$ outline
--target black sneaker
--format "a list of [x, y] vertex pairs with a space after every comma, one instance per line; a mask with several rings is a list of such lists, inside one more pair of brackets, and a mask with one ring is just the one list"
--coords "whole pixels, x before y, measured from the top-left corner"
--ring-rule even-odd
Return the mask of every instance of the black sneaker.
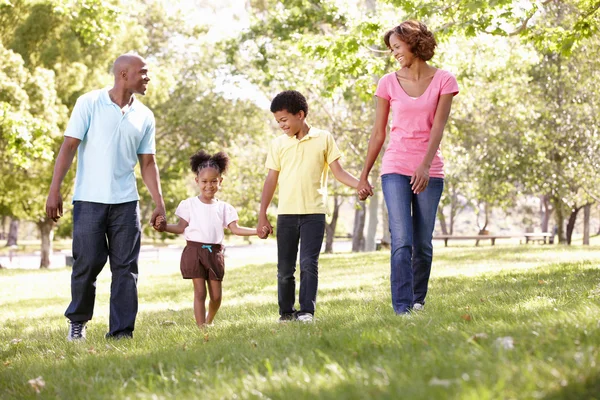
[[105, 336], [106, 339], [120, 340], [123, 339], [133, 339], [133, 333], [123, 332], [119, 332], [121, 333], [113, 334], [107, 333]]
[[298, 318], [296, 318], [296, 313], [294, 312], [290, 313], [285, 313], [281, 314], [280, 319], [279, 317], [279, 322], [285, 322], [294, 321]]
[[78, 341], [86, 339], [86, 322], [88, 321], [78, 322], [70, 321], [70, 325], [69, 332], [67, 338], [68, 341]]

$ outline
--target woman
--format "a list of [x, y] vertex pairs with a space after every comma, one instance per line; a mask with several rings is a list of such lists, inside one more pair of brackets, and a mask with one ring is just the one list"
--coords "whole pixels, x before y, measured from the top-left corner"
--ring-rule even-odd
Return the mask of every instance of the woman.
[[412, 310], [420, 310], [424, 307], [432, 260], [432, 235], [435, 225], [435, 218], [444, 183], [443, 162], [439, 149], [443, 133], [451, 108], [452, 99], [458, 92], [458, 85], [455, 78], [451, 73], [428, 65], [437, 44], [433, 35], [424, 24], [417, 21], [405, 21], [385, 34], [384, 42], [401, 66], [399, 70], [385, 75], [380, 80], [375, 94], [377, 98], [376, 116], [358, 189], [361, 199], [373, 194], [368, 178], [370, 171], [380, 152], [386, 137], [386, 129], [390, 107], [393, 115], [389, 143], [382, 160], [381, 176], [383, 193], [388, 210], [392, 244], [391, 253], [391, 288], [394, 311], [398, 314], [404, 314]]

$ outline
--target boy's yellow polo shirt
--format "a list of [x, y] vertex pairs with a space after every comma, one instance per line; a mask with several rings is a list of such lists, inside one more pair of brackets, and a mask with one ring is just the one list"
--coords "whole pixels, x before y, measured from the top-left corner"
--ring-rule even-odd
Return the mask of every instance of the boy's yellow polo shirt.
[[278, 182], [279, 188], [279, 195], [278, 214], [325, 214], [327, 201], [327, 179], [328, 165], [342, 156], [331, 134], [327, 131], [311, 127], [307, 135], [300, 140], [295, 137], [284, 134], [276, 138], [271, 142], [266, 162], [266, 167], [279, 172]]

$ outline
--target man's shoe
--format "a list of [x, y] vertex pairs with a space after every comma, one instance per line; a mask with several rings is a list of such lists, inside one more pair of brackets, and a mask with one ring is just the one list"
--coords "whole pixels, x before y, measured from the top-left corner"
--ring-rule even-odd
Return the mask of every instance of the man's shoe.
[[297, 316], [297, 320], [304, 323], [312, 323], [314, 319], [313, 315], [309, 313], [302, 313]]
[[106, 339], [120, 340], [123, 339], [133, 339], [133, 335], [132, 333], [120, 332], [121, 333], [113, 334], [107, 333], [105, 336]]
[[413, 307], [412, 308], [413, 311], [420, 311], [424, 310], [424, 304], [418, 303], [414, 303]]
[[296, 320], [296, 313], [294, 312], [290, 313], [285, 313], [281, 314], [280, 319], [279, 317], [279, 322], [287, 322]]
[[68, 341], [78, 341], [86, 339], [86, 321], [80, 322], [70, 321], [70, 326], [67, 338]]

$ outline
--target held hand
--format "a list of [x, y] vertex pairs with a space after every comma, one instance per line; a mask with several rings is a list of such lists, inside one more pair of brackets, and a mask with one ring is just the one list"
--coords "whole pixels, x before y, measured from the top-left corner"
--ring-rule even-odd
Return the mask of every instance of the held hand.
[[158, 231], [160, 232], [164, 232], [166, 230], [167, 222], [165, 217], [161, 215], [160, 215], [155, 219], [155, 223], [153, 224], [153, 228]]
[[158, 205], [160, 206], [156, 206], [152, 214], [150, 221], [150, 225], [155, 226], [157, 218], [157, 217], [162, 216], [164, 223], [166, 229], [166, 213], [164, 207], [164, 205]]
[[273, 233], [273, 229], [266, 216], [262, 217], [259, 217], [259, 219], [257, 229], [257, 234], [261, 239], [265, 239], [269, 236], [268, 235]]
[[425, 166], [426, 165], [421, 164], [412, 175], [410, 183], [412, 185], [411, 188], [415, 194], [419, 194], [425, 190], [429, 182], [429, 167]]
[[48, 218], [52, 218], [56, 223], [63, 214], [63, 202], [62, 197], [59, 191], [55, 191], [51, 189], [51, 190], [47, 199], [46, 206], [46, 213]]
[[366, 199], [369, 196], [373, 196], [373, 186], [365, 179], [361, 179], [356, 189], [360, 200], [362, 201]]

